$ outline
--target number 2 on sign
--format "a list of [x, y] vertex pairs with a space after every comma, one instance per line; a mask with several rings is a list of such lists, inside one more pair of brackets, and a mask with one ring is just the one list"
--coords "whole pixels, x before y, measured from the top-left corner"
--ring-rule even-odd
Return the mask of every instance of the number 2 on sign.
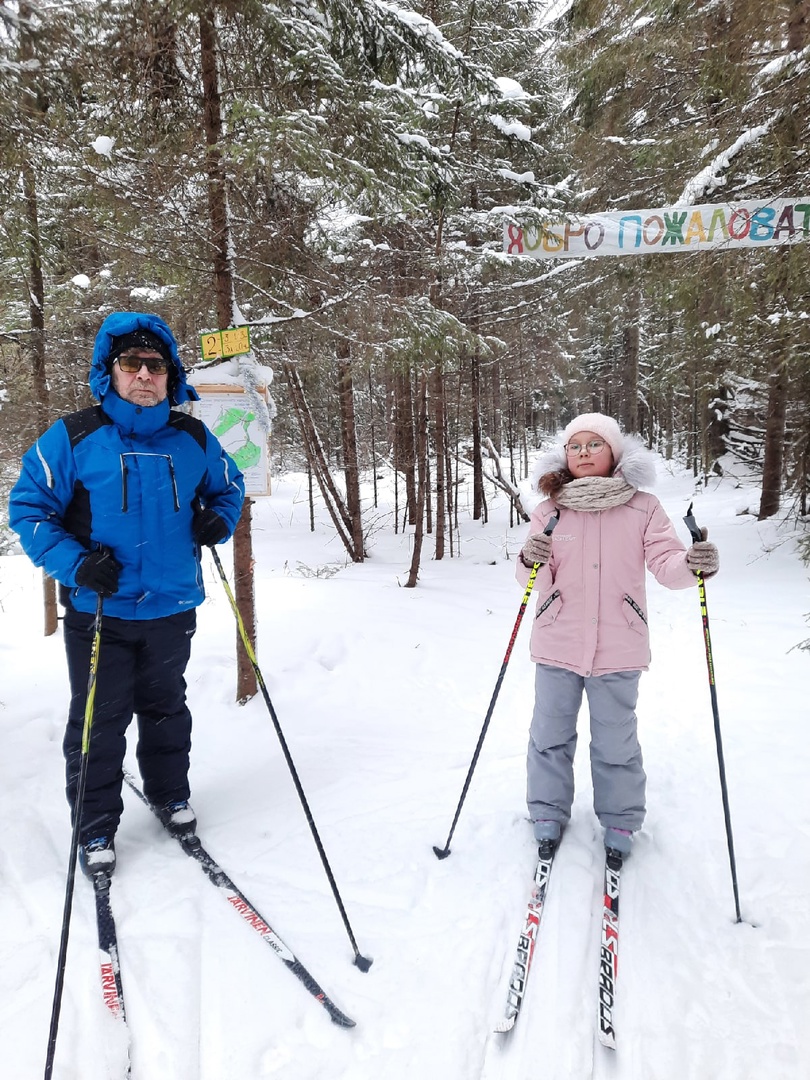
[[204, 335], [202, 339], [202, 347], [203, 359], [209, 360], [219, 358], [222, 354], [222, 346], [221, 333]]

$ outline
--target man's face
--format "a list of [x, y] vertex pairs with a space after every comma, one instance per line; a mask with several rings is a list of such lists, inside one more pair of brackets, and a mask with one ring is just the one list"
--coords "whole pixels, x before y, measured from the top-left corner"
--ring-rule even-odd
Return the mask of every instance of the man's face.
[[[147, 348], [135, 348], [127, 351], [116, 359], [112, 367], [112, 385], [121, 398], [142, 407], [149, 407], [157, 405], [167, 397], [168, 368], [165, 359], [156, 352]], [[149, 365], [158, 370], [149, 371]]]

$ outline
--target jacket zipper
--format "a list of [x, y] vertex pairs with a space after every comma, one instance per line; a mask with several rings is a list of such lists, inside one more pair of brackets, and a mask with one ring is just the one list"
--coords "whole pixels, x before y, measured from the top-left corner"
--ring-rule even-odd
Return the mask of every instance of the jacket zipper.
[[543, 603], [536, 612], [535, 618], [537, 618], [544, 613], [544, 612], [560, 595], [560, 590], [555, 590]]
[[[179, 512], [180, 509], [179, 498], [173, 461], [170, 455], [147, 455], [154, 456], [163, 457], [167, 464], [171, 482], [174, 507], [174, 512]], [[126, 458], [130, 452], [120, 454], [122, 477], [122, 512], [126, 513], [128, 509], [128, 467], [126, 462]]]
[[647, 624], [647, 619], [644, 613], [638, 605], [629, 594], [625, 594], [624, 601], [629, 604], [642, 620], [646, 626]]
[[167, 456], [166, 460], [167, 460], [172, 486], [174, 505], [175, 512], [179, 512], [180, 509], [178, 493], [176, 482], [175, 472], [171, 456]]

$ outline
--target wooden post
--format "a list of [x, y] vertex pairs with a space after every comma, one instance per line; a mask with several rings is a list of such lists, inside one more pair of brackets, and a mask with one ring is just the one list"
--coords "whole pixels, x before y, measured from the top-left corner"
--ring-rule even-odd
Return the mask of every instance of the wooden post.
[[43, 571], [44, 632], [44, 636], [51, 636], [57, 631], [58, 625], [58, 616], [56, 584], [55, 580]]
[[[232, 326], [235, 306], [234, 278], [231, 254], [231, 239], [228, 213], [227, 184], [221, 146], [223, 125], [218, 71], [216, 21], [216, 4], [206, 5], [200, 16], [201, 69], [203, 92], [203, 123], [206, 146], [206, 162], [208, 198], [213, 256], [213, 272], [217, 304], [219, 330]], [[256, 631], [250, 501], [246, 498], [233, 540], [235, 599], [252, 648], [256, 651]], [[237, 701], [245, 702], [257, 693], [257, 686], [254, 672], [237, 632]]]
[[[234, 597], [245, 628], [248, 639], [255, 653], [256, 629], [255, 599], [253, 581], [253, 564], [251, 518], [252, 499], [246, 497], [233, 539], [234, 579]], [[257, 693], [257, 686], [254, 669], [248, 657], [237, 628], [237, 701], [242, 705]]]

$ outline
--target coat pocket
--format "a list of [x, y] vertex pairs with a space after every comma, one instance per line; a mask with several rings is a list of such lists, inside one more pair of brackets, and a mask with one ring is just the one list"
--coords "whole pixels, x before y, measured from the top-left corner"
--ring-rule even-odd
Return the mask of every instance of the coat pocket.
[[629, 594], [625, 594], [622, 608], [629, 627], [638, 633], [644, 635], [647, 629], [647, 617], [643, 610]]
[[556, 619], [562, 604], [560, 590], [554, 590], [540, 605], [535, 615], [535, 623], [538, 627], [552, 624]]

